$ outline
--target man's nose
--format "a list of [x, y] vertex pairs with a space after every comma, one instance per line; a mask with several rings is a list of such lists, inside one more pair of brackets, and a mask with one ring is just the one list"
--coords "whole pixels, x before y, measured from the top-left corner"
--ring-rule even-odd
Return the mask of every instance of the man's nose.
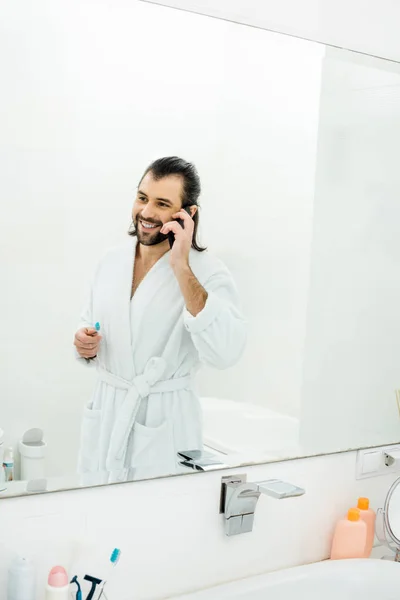
[[141, 215], [141, 217], [144, 219], [148, 219], [150, 220], [157, 221], [157, 218], [154, 212], [153, 208], [148, 205], [142, 210]]

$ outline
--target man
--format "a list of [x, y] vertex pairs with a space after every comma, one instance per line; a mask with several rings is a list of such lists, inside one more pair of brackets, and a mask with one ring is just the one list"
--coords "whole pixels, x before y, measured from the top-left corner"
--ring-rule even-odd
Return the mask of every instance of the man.
[[[79, 465], [80, 473], [92, 473], [106, 471], [118, 479], [149, 477], [171, 474], [179, 471], [178, 451], [203, 448], [200, 403], [193, 389], [193, 378], [201, 363], [222, 369], [232, 366], [238, 361], [245, 347], [246, 325], [238, 307], [238, 297], [232, 277], [224, 265], [198, 245], [197, 234], [199, 221], [198, 202], [200, 191], [200, 181], [194, 165], [176, 157], [158, 159], [148, 167], [139, 184], [132, 214], [133, 221], [128, 243], [108, 252], [98, 266], [80, 328], [76, 333], [74, 342], [79, 359], [84, 363], [97, 366], [98, 378], [92, 401], [86, 410], [83, 423]], [[168, 235], [171, 231], [174, 241], [171, 249]], [[98, 321], [100, 325], [100, 333], [93, 327]]]

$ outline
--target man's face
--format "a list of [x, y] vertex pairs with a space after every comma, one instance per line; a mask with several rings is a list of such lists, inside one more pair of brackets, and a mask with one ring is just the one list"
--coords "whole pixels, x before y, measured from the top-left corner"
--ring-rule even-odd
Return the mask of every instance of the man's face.
[[169, 176], [156, 181], [153, 177], [150, 171], [140, 183], [133, 208], [132, 217], [136, 229], [138, 241], [142, 244], [147, 246], [154, 245], [164, 242], [168, 237], [160, 233], [160, 229], [166, 223], [172, 220], [172, 215], [179, 211], [182, 207], [183, 178], [179, 176]]

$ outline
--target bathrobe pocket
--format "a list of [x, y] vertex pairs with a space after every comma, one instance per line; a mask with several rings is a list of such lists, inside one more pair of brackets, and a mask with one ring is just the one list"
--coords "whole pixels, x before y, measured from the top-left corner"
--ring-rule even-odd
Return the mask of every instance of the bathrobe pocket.
[[173, 419], [168, 419], [157, 427], [149, 427], [136, 422], [134, 425], [128, 454], [130, 458], [130, 465], [134, 472], [134, 478], [147, 478], [173, 474], [176, 472], [177, 464], [176, 452], [174, 443], [173, 428]]

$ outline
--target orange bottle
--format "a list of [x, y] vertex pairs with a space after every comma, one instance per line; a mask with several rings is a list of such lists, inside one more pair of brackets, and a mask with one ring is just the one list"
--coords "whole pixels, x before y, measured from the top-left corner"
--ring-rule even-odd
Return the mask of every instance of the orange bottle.
[[368, 528], [366, 524], [360, 517], [360, 510], [357, 508], [351, 508], [348, 512], [347, 518], [338, 521], [335, 530], [331, 550], [331, 560], [351, 558], [366, 558], [366, 548]]
[[370, 556], [373, 546], [375, 534], [375, 525], [376, 515], [374, 511], [369, 507], [369, 498], [359, 498], [357, 507], [360, 511], [360, 518], [366, 523], [367, 527], [366, 557]]

